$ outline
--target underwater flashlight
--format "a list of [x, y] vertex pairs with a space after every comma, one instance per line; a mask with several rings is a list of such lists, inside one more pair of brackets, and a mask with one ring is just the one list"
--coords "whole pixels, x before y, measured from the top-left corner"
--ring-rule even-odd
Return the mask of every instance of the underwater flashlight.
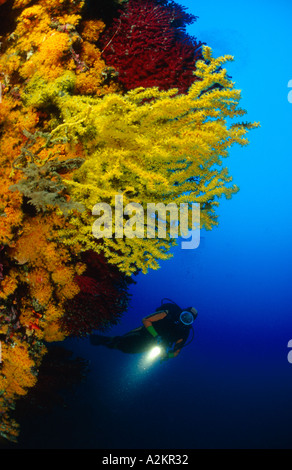
[[161, 354], [162, 350], [159, 346], [155, 346], [150, 352], [148, 356], [149, 359], [152, 360], [159, 356]]

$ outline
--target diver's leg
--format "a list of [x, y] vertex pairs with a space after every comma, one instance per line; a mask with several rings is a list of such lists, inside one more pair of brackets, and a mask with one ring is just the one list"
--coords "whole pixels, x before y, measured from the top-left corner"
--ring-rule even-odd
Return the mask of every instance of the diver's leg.
[[114, 337], [110, 337], [96, 334], [92, 334], [91, 336], [90, 334], [90, 343], [95, 346], [102, 345], [112, 349], [117, 348], [120, 336]]
[[112, 337], [96, 334], [91, 334], [90, 337], [90, 342], [91, 344], [96, 346], [98, 345], [102, 345], [107, 346], [113, 348], [118, 347], [118, 343], [119, 344], [121, 339], [123, 340], [127, 339], [127, 338], [140, 333], [143, 327], [139, 327], [135, 329], [130, 331], [122, 336], [118, 336]]
[[90, 341], [93, 346], [102, 345], [112, 349], [117, 349], [123, 352], [132, 354], [144, 352], [152, 345], [155, 340], [149, 334], [144, 327], [139, 327], [127, 333], [122, 336], [109, 337], [101, 335], [90, 335]]
[[132, 330], [124, 335], [120, 337], [117, 343], [117, 348], [123, 352], [133, 354], [145, 352], [152, 345], [154, 340], [144, 327], [139, 327], [138, 329]]

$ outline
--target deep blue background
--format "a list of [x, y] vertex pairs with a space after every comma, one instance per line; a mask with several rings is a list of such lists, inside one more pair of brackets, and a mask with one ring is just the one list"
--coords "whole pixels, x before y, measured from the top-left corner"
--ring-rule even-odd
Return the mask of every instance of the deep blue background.
[[68, 340], [64, 343], [78, 354], [91, 361], [91, 370], [86, 380], [69, 399], [67, 408], [58, 408], [54, 414], [32, 418], [31, 425], [24, 422], [19, 445], [23, 447], [97, 448], [292, 448], [292, 410], [291, 403], [292, 381], [292, 366], [287, 359], [287, 343], [292, 338], [291, 231], [291, 176], [292, 172], [291, 145], [292, 105], [288, 101], [288, 81], [292, 79], [291, 40], [291, 25], [292, 5], [288, 0], [235, 2], [227, 0], [202, 2], [182, 1], [199, 19], [188, 31], [212, 47], [215, 56], [227, 54], [235, 55], [235, 62], [227, 65], [228, 71], [242, 93], [241, 107], [248, 110], [246, 121], [261, 121], [261, 128], [249, 133], [250, 144], [247, 148], [233, 147], [226, 162], [240, 191], [231, 201], [222, 201], [219, 211], [219, 227], [210, 232], [202, 232], [201, 246], [194, 251], [175, 248], [174, 259], [161, 263], [161, 270], [138, 276], [138, 283], [132, 289], [133, 295], [129, 311], [118, 326], [112, 329], [112, 334], [123, 333], [139, 325], [141, 317], [150, 313], [159, 305], [162, 297], [169, 297], [183, 306], [194, 305], [199, 311], [193, 343], [173, 361], [147, 369], [141, 368], [140, 359], [115, 351], [91, 347], [88, 340]]

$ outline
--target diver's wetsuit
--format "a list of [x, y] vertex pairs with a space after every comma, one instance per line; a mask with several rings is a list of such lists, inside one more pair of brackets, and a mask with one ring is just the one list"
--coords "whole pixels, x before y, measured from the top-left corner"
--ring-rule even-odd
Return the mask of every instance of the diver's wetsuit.
[[122, 336], [109, 337], [98, 335], [91, 335], [90, 340], [92, 345], [103, 345], [110, 348], [118, 349], [123, 352], [128, 353], [142, 353], [148, 350], [157, 344], [157, 340], [147, 331], [147, 327], [153, 325], [156, 331], [161, 338], [165, 347], [172, 347], [172, 356], [176, 356], [180, 351], [187, 340], [190, 331], [190, 327], [182, 324], [179, 320], [182, 309], [175, 304], [167, 303], [156, 309], [156, 312], [142, 319], [143, 326], [129, 332]]

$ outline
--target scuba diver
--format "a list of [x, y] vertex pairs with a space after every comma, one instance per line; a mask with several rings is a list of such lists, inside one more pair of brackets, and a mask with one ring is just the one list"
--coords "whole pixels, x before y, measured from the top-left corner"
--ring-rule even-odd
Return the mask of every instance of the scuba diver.
[[[110, 337], [96, 334], [90, 335], [90, 341], [93, 346], [102, 345], [112, 349], [117, 349], [125, 353], [135, 354], [136, 353], [144, 353], [150, 350], [155, 351], [160, 357], [160, 361], [175, 357], [179, 354], [182, 348], [191, 342], [187, 343], [191, 329], [194, 334], [192, 325], [198, 314], [197, 310], [193, 307], [189, 307], [182, 309], [174, 302], [169, 299], [163, 299], [160, 306], [151, 314], [142, 319], [143, 325], [121, 336]], [[167, 303], [163, 303], [164, 300], [170, 301]]]

